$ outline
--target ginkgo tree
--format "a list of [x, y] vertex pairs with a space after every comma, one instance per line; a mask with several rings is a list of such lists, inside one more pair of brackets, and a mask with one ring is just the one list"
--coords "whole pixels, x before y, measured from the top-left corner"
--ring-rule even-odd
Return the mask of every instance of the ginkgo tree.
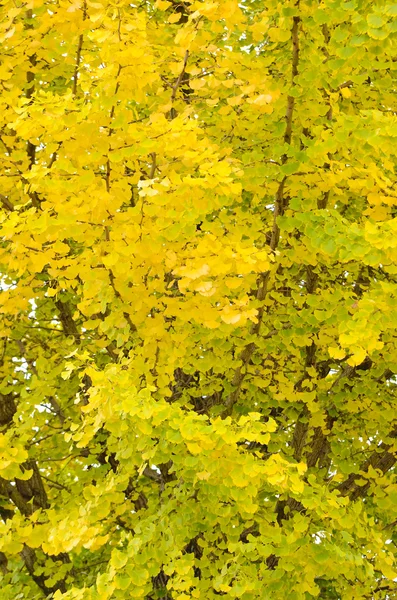
[[397, 318], [396, 59], [397, 5], [384, 0], [142, 0], [2, 0], [0, 8], [0, 339], [0, 575], [2, 600], [212, 599], [271, 600], [396, 598], [397, 448]]

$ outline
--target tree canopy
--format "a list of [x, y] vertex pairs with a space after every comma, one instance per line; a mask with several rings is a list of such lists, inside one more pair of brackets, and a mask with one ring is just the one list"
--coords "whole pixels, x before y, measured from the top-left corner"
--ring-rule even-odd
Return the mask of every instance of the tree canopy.
[[397, 446], [397, 322], [396, 57], [397, 5], [383, 0], [164, 0], [133, 2], [122, 0], [2, 0], [0, 8], [0, 206], [0, 575], [2, 600], [234, 599], [244, 600], [371, 599], [396, 598]]

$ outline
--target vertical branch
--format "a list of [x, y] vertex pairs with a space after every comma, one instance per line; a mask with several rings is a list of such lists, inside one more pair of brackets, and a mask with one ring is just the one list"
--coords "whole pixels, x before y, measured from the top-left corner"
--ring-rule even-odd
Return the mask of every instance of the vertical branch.
[[[12, 518], [14, 514], [14, 506], [27, 520], [36, 511], [40, 509], [47, 510], [49, 506], [47, 494], [42, 479], [39, 467], [34, 459], [29, 458], [21, 466], [21, 471], [33, 471], [29, 479], [16, 479], [12, 482], [0, 476], [0, 497], [7, 500], [7, 508], [0, 508], [0, 517], [5, 521]], [[62, 592], [66, 591], [65, 577], [61, 579], [53, 586], [47, 586], [45, 576], [36, 574], [36, 551], [25, 544], [21, 555], [28, 573], [46, 595], [52, 593], [58, 589]], [[12, 426], [12, 421], [17, 409], [14, 396], [10, 394], [6, 395], [0, 394], [0, 425], [5, 428]], [[4, 553], [0, 553], [0, 567], [3, 573], [7, 573], [7, 558]], [[64, 554], [60, 557], [63, 563], [71, 563], [68, 555]], [[59, 557], [44, 555], [55, 562]]]
[[[300, 461], [305, 444], [308, 431], [309, 428], [308, 421], [309, 412], [305, 404], [303, 409], [297, 420], [292, 441], [292, 446], [295, 460]], [[303, 374], [295, 386], [296, 391], [302, 392], [303, 381], [312, 379], [307, 370], [315, 364], [316, 354], [316, 346], [313, 342], [305, 347], [305, 362]], [[307, 294], [313, 294], [316, 289], [318, 280], [318, 276], [309, 265], [306, 269], [306, 290]]]
[[81, 59], [81, 55], [83, 44], [83, 34], [80, 34], [78, 44], [76, 58], [75, 67], [73, 77], [73, 85], [72, 90], [73, 96], [76, 96], [77, 90], [77, 84]]
[[[240, 393], [242, 384], [245, 378], [247, 370], [247, 366], [256, 348], [256, 344], [252, 342], [246, 345], [240, 356], [241, 365], [236, 369], [231, 383], [234, 389], [225, 400], [225, 408], [221, 415], [223, 419], [232, 414], [234, 405], [237, 403]], [[275, 204], [273, 214], [273, 223], [270, 244], [271, 251], [275, 251], [278, 245], [279, 239], [279, 227], [277, 223], [278, 217], [283, 214], [285, 207], [284, 191], [287, 178], [286, 175], [280, 183], [277, 190], [275, 198]], [[295, 87], [295, 79], [298, 74], [299, 56], [299, 31], [300, 17], [294, 17], [291, 30], [292, 50], [292, 67], [291, 71], [292, 87]], [[294, 96], [290, 94], [287, 98], [287, 105], [285, 119], [286, 124], [283, 138], [285, 143], [291, 145], [293, 117], [295, 105], [295, 100]], [[260, 276], [256, 297], [259, 301], [263, 301], [266, 297], [268, 289], [268, 284], [270, 276], [270, 270]], [[251, 329], [250, 335], [259, 335], [262, 321], [266, 306], [262, 305], [258, 310], [257, 321]], [[288, 159], [287, 154], [283, 154], [280, 164], [285, 164]]]
[[[25, 97], [30, 101], [29, 103], [33, 102], [32, 96], [33, 96], [35, 89], [35, 74], [33, 70], [37, 63], [37, 59], [36, 54], [32, 54], [29, 58], [29, 63], [32, 70], [28, 70], [26, 75], [27, 85]], [[36, 162], [36, 145], [29, 140], [28, 139], [26, 148], [28, 159], [28, 170], [30, 171]], [[27, 191], [33, 205], [37, 208], [40, 207], [40, 199], [36, 191]], [[26, 17], [28, 20], [32, 19], [33, 15], [32, 9], [28, 9], [26, 12]], [[33, 29], [33, 25], [28, 22], [25, 26], [26, 31], [27, 30]], [[30, 184], [23, 179], [23, 181], [27, 183], [29, 190]]]
[[[117, 289], [115, 285], [115, 278], [112, 270], [108, 268], [110, 283], [116, 297], [117, 298], [122, 302], [123, 302], [123, 300], [120, 293]], [[130, 315], [126, 312], [124, 312], [123, 315], [127, 322], [130, 328], [131, 332], [136, 332], [137, 330], [136, 326], [135, 325], [132, 321]]]
[[[114, 131], [112, 127], [112, 122], [114, 118], [116, 104], [117, 102], [117, 94], [119, 90], [120, 84], [119, 78], [122, 68], [119, 63], [116, 78], [116, 82], [115, 91], [114, 95], [115, 101], [111, 108], [110, 115], [110, 119], [108, 135], [109, 139], [111, 137]], [[109, 194], [111, 186], [110, 184], [111, 169], [109, 157], [108, 156], [106, 164], [106, 189]], [[118, 38], [120, 43], [122, 41], [121, 34], [121, 16], [120, 9], [118, 9]], [[111, 150], [110, 143], [109, 145], [109, 153]]]
[[[317, 462], [325, 460], [329, 443], [326, 435], [321, 427], [316, 427], [306, 455], [306, 461], [309, 468], [315, 466]], [[300, 461], [304, 449], [309, 428], [308, 420], [309, 414], [306, 404], [300, 415], [296, 424], [292, 442], [292, 446], [294, 451], [294, 458]], [[309, 266], [307, 272], [306, 290], [309, 294], [315, 292], [316, 282], [318, 277]], [[313, 351], [313, 360], [309, 361], [308, 349], [311, 347], [306, 347], [306, 356], [305, 371], [300, 382], [298, 384], [299, 387], [302, 381], [308, 378], [307, 368], [313, 364], [315, 355], [316, 347], [312, 343]], [[327, 206], [330, 192], [327, 190], [317, 202], [317, 207], [324, 210]], [[329, 43], [330, 37], [328, 28], [325, 24], [322, 29], [326, 47]], [[327, 414], [326, 425], [327, 430], [331, 430], [336, 419]], [[331, 122], [333, 118], [332, 104], [328, 100], [328, 110], [326, 116], [327, 121]], [[326, 60], [330, 58], [327, 47], [323, 49]], [[326, 169], [330, 168], [330, 164], [324, 164]], [[330, 161], [332, 157], [330, 153], [327, 154]]]
[[0, 201], [3, 206], [7, 211], [12, 212], [14, 211], [14, 207], [13, 205], [7, 197], [1, 194], [0, 195]]
[[[84, 38], [83, 34], [80, 34], [76, 53], [75, 66], [74, 70], [72, 92], [74, 99], [77, 94], [77, 88], [82, 52]], [[58, 157], [58, 152], [62, 146], [62, 141], [58, 143], [58, 149], [52, 153], [47, 169], [51, 169], [53, 165], [56, 161]], [[87, 6], [86, 1], [84, 1], [83, 8], [83, 23], [87, 17]]]
[[[174, 104], [176, 97], [177, 92], [182, 82], [184, 77], [189, 56], [189, 52], [190, 51], [186, 50], [183, 63], [182, 69], [180, 73], [172, 87], [171, 103]], [[177, 112], [173, 106], [172, 107], [169, 114], [169, 119], [172, 120], [177, 116]]]
[[[26, 361], [34, 375], [39, 379], [39, 374], [35, 365], [35, 361], [29, 357], [25, 344], [22, 340], [15, 340], [21, 352], [21, 354]], [[48, 399], [55, 413], [58, 417], [62, 426], [64, 423], [66, 418], [57, 400], [52, 395]], [[65, 311], [69, 311], [68, 305], [64, 305], [66, 306]], [[73, 326], [77, 332], [76, 327], [72, 319]]]
[[[155, 152], [152, 152], [150, 155], [152, 162], [149, 175], [149, 179], [152, 180], [154, 177], [156, 171], [157, 165], [157, 156]], [[142, 238], [142, 231], [144, 216], [144, 208], [145, 202], [144, 197], [142, 197], [141, 204], [141, 212], [140, 210], [141, 216], [139, 225], [140, 231], [139, 240], [143, 239]]]
[[[52, 586], [47, 585], [46, 577], [42, 574], [38, 575], [36, 573], [36, 551], [25, 544], [23, 549], [20, 554], [25, 564], [26, 569], [33, 580], [46, 596], [52, 595], [54, 592], [59, 590], [62, 594], [66, 592], [66, 586], [64, 578], [57, 582]], [[54, 561], [55, 557], [52, 558]]]
[[59, 316], [62, 326], [64, 332], [66, 336], [73, 336], [78, 343], [80, 335], [77, 327], [73, 319], [72, 311], [71, 310], [69, 304], [64, 302], [60, 300], [56, 300], [55, 305], [59, 312]]
[[[83, 42], [84, 38], [83, 34], [80, 34], [78, 44], [76, 55], [75, 66], [73, 78], [73, 89], [72, 87], [73, 96], [75, 97], [77, 93], [77, 86], [79, 74], [80, 65], [81, 61], [81, 55], [83, 46]], [[85, 1], [83, 7], [83, 21], [87, 20], [86, 19], [87, 13], [87, 6]]]
[[152, 159], [151, 170], [150, 169], [149, 179], [153, 179], [154, 177], [157, 166], [156, 159], [156, 153], [154, 152], [150, 154], [150, 155]]
[[[115, 111], [115, 107], [117, 100], [117, 95], [120, 85], [119, 78], [122, 68], [119, 64], [116, 79], [116, 83], [114, 96], [115, 98], [115, 103], [112, 107], [110, 113], [110, 124], [108, 134], [109, 139], [115, 130], [111, 126], [114, 117]], [[111, 173], [111, 169], [109, 157], [108, 156], [106, 164], [106, 175], [105, 179], [106, 183], [106, 189], [109, 194], [111, 187], [110, 183]], [[112, 150], [109, 144], [109, 152]]]
[[[291, 30], [292, 44], [293, 49], [292, 54], [292, 64], [291, 77], [292, 87], [295, 87], [295, 79], [298, 74], [299, 54], [300, 50], [299, 43], [299, 31], [300, 17], [293, 17], [293, 25]], [[284, 142], [290, 145], [291, 143], [292, 129], [293, 115], [295, 104], [295, 97], [290, 95], [289, 94], [287, 101], [287, 108], [285, 117], [286, 123], [286, 127], [284, 135]], [[287, 161], [287, 157], [284, 155], [282, 159], [283, 164]]]
[[[325, 192], [324, 193], [321, 198], [318, 199], [317, 204], [318, 209], [323, 209], [327, 208], [329, 198], [330, 194], [330, 190], [329, 190]], [[329, 106], [329, 110], [327, 112], [326, 117], [328, 122], [332, 122], [333, 118], [333, 112], [332, 107], [330, 101], [328, 105]], [[327, 163], [323, 166], [328, 170], [330, 169], [330, 165], [331, 164]], [[331, 162], [332, 158], [331, 152], [327, 154], [327, 155], [330, 162]]]
[[[287, 178], [285, 175], [278, 186], [275, 198], [275, 205], [273, 215], [273, 224], [270, 245], [271, 249], [274, 251], [278, 245], [280, 232], [277, 221], [279, 216], [282, 216], [287, 205], [284, 194]], [[292, 51], [291, 84], [292, 88], [295, 88], [295, 79], [298, 75], [299, 55], [300, 51], [299, 38], [299, 31], [300, 17], [293, 17], [293, 23], [291, 31]], [[295, 97], [289, 93], [287, 100], [287, 105], [285, 119], [286, 124], [283, 139], [285, 144], [291, 145], [293, 119], [295, 104]], [[287, 154], [284, 154], [281, 159], [281, 164], [284, 165], [288, 160]]]
[[[330, 58], [327, 47], [329, 43], [330, 39], [330, 33], [327, 25], [325, 23], [322, 27], [322, 31], [324, 38], [325, 43], [325, 47], [322, 49], [327, 61]], [[324, 193], [322, 197], [318, 199], [317, 204], [318, 209], [323, 209], [327, 208], [330, 192], [329, 190]], [[333, 119], [333, 112], [332, 107], [330, 102], [328, 102], [328, 110], [326, 116], [326, 118], [330, 123]], [[331, 155], [332, 154], [328, 153], [329, 160], [331, 160]], [[327, 168], [327, 165], [324, 166]]]
[[[33, 70], [28, 70], [26, 76], [27, 83], [26, 94], [27, 99], [31, 100], [35, 89], [35, 75]], [[27, 153], [29, 160], [29, 171], [35, 163], [36, 157], [36, 146], [28, 140], [27, 143]], [[32, 68], [36, 67], [37, 61], [36, 54], [32, 54], [29, 58], [29, 63]], [[26, 13], [27, 19], [32, 19], [33, 15], [32, 9], [28, 9]], [[26, 24], [26, 29], [31, 29], [34, 27], [30, 24]]]

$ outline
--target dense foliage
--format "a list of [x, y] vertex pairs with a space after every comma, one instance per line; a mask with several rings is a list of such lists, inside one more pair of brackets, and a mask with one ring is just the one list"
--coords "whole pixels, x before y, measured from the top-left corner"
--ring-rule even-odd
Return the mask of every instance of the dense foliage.
[[0, 302], [0, 575], [2, 600], [213, 599], [396, 599], [397, 443], [396, 375], [397, 370], [396, 57], [397, 5], [383, 0], [241, 0], [149, 0], [136, 4], [120, 0], [2, 0], [0, 10], [0, 161]]

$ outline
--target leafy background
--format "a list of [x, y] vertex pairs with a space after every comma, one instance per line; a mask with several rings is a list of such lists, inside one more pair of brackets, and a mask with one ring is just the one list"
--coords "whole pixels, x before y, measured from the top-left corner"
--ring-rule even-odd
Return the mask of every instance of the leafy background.
[[1, 214], [0, 561], [3, 599], [97, 599], [290, 598], [394, 598], [397, 487], [395, 478], [396, 408], [396, 154], [395, 73], [397, 4], [363, 1], [212, 2], [36, 1], [28, 3], [3, 0], [1, 7], [0, 188]]

